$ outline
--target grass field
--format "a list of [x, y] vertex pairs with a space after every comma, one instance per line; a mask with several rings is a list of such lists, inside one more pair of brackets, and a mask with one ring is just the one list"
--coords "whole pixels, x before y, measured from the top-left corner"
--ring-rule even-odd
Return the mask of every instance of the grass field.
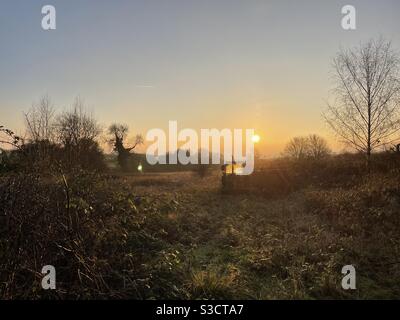
[[[177, 298], [241, 298], [250, 299], [302, 298], [397, 298], [400, 293], [400, 268], [396, 259], [399, 255], [398, 215], [399, 205], [398, 198], [392, 198], [388, 206], [368, 207], [362, 202], [375, 195], [380, 187], [390, 188], [385, 179], [379, 185], [377, 176], [372, 178], [377, 190], [369, 190], [368, 180], [349, 190], [336, 189], [323, 191], [310, 188], [280, 199], [267, 199], [263, 197], [247, 195], [221, 195], [220, 176], [216, 173], [209, 177], [202, 179], [189, 173], [147, 175], [123, 179], [123, 183], [129, 186], [133, 194], [139, 195], [148, 201], [164, 203], [162, 210], [168, 222], [164, 235], [168, 245], [168, 252], [175, 252], [170, 273], [178, 272]], [[341, 288], [341, 267], [347, 264], [354, 264], [358, 271], [358, 291], [346, 291]], [[393, 218], [398, 222], [394, 225], [388, 224]]]
[[[0, 242], [1, 282], [0, 291], [2, 298], [54, 298], [221, 299], [299, 299], [398, 298], [400, 294], [400, 213], [399, 179], [393, 174], [365, 175], [346, 187], [306, 187], [284, 196], [272, 198], [249, 194], [228, 194], [221, 192], [221, 177], [219, 171], [215, 171], [203, 178], [190, 172], [131, 175], [109, 175], [89, 173], [71, 174], [64, 181], [58, 176], [29, 175], [5, 176], [1, 177], [2, 229]], [[39, 291], [41, 278], [40, 265], [53, 264], [57, 270], [57, 291]], [[353, 264], [357, 272], [357, 290], [346, 290], [341, 288], [342, 266]]]

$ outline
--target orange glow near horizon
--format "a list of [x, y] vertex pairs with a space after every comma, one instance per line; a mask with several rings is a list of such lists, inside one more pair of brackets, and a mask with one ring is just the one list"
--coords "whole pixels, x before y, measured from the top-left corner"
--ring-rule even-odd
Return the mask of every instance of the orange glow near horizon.
[[252, 139], [253, 143], [257, 143], [260, 142], [260, 138], [261, 139], [259, 135], [255, 134], [256, 135], [253, 135]]

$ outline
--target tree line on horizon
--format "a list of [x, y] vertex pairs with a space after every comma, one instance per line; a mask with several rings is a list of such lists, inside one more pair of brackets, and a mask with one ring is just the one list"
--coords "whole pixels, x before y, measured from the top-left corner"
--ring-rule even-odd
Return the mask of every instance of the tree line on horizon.
[[[329, 102], [323, 115], [326, 122], [339, 140], [357, 152], [365, 154], [368, 163], [373, 152], [384, 146], [396, 146], [399, 151], [400, 111], [400, 56], [392, 47], [391, 43], [382, 38], [371, 40], [353, 49], [341, 49], [333, 61], [334, 80], [335, 82], [333, 102]], [[140, 134], [135, 136], [132, 146], [127, 146], [127, 141], [129, 129], [127, 125], [115, 123], [109, 126], [105, 138], [103, 128], [85, 107], [81, 98], [76, 98], [70, 110], [57, 114], [51, 99], [46, 94], [24, 114], [25, 126], [25, 137], [20, 137], [4, 126], [0, 126], [0, 143], [12, 146], [15, 150], [14, 155], [20, 162], [28, 156], [28, 161], [45, 160], [46, 165], [56, 163], [67, 168], [78, 165], [84, 168], [104, 168], [103, 153], [100, 143], [105, 142], [111, 146], [117, 155], [117, 160], [121, 169], [127, 170], [131, 152], [139, 145], [143, 143], [143, 138]], [[329, 155], [331, 151], [323, 137], [313, 134], [306, 137], [296, 137], [290, 140], [281, 155], [293, 159], [321, 159]]]

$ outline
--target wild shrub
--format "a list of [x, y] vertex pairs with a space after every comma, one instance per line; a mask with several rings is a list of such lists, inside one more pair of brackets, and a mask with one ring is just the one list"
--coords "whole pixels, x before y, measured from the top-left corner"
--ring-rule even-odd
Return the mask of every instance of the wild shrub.
[[[62, 176], [56, 176], [40, 174], [13, 174], [0, 178], [0, 297], [4, 299], [30, 298], [149, 298], [161, 290], [168, 292], [175, 282], [165, 281], [162, 289], [152, 275], [163, 273], [163, 278], [168, 279], [168, 273], [160, 267], [164, 264], [152, 264], [153, 258], [162, 261], [167, 258], [159, 253], [169, 244], [165, 240], [162, 222], [165, 218], [157, 206], [152, 206], [144, 201], [137, 201], [133, 195], [116, 186], [112, 187], [107, 179], [94, 172], [79, 171]], [[41, 290], [41, 268], [45, 265], [55, 265], [57, 272], [57, 291]]]

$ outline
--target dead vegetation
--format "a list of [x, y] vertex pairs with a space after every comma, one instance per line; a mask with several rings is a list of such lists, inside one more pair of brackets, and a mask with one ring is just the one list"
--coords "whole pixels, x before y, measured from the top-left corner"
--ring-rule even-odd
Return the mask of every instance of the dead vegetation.
[[[276, 198], [258, 194], [245, 193], [227, 194], [221, 193], [220, 175], [216, 172], [204, 178], [188, 173], [112, 176], [80, 170], [63, 175], [38, 173], [10, 173], [0, 177], [0, 278], [0, 296], [5, 299], [25, 298], [78, 299], [98, 298], [175, 299], [218, 299], [227, 298], [242, 299], [399, 298], [400, 215], [400, 197], [399, 172], [387, 165], [384, 170], [362, 175], [352, 170], [321, 185], [311, 178], [310, 183], [284, 196]], [[57, 290], [47, 291], [40, 289], [41, 266], [53, 264], [57, 270]], [[356, 265], [357, 272], [357, 291], [341, 290], [341, 267], [347, 264]], [[350, 184], [341, 184], [347, 179], [352, 179]], [[338, 157], [336, 166], [342, 165]]]

